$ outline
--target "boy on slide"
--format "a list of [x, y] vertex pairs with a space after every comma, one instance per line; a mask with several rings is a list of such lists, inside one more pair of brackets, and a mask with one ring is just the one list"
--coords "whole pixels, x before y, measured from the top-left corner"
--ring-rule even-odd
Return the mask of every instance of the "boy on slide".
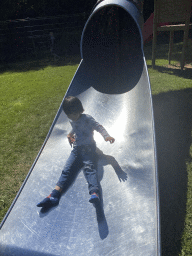
[[108, 134], [104, 127], [97, 122], [95, 120], [91, 115], [83, 114], [84, 110], [81, 101], [76, 97], [70, 96], [65, 99], [63, 105], [63, 109], [69, 120], [71, 124], [72, 128], [71, 132], [67, 136], [69, 143], [73, 148], [59, 179], [54, 190], [53, 190], [51, 194], [39, 203], [38, 202], [37, 207], [52, 207], [58, 205], [61, 197], [61, 193], [70, 180], [72, 176], [78, 173], [82, 167], [86, 179], [88, 183], [89, 194], [91, 195], [89, 202], [96, 204], [100, 202], [99, 193], [99, 186], [97, 178], [97, 172], [94, 165], [95, 160], [96, 156], [96, 144], [93, 137], [93, 131], [95, 130], [99, 132], [104, 138], [106, 142], [114, 143], [115, 139]]

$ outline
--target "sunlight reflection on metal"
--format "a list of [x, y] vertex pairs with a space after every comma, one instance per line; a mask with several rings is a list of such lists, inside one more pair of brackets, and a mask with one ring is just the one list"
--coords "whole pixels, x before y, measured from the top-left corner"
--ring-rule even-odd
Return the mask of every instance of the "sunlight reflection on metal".
[[[109, 129], [109, 133], [113, 135], [118, 143], [122, 143], [125, 139], [125, 133], [127, 128], [127, 124], [129, 119], [129, 112], [126, 110], [130, 107], [124, 104], [119, 112], [119, 115], [117, 119], [114, 123], [112, 127], [110, 128]], [[126, 96], [124, 95], [123, 97], [125, 98]], [[122, 98], [123, 102], [125, 101]]]

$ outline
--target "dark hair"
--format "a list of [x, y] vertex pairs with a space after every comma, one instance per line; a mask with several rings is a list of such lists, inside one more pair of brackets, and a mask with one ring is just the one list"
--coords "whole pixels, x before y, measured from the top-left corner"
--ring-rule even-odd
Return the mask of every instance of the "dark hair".
[[83, 113], [84, 110], [81, 102], [77, 97], [71, 96], [69, 96], [65, 98], [62, 106], [65, 113], [67, 115], [74, 113]]

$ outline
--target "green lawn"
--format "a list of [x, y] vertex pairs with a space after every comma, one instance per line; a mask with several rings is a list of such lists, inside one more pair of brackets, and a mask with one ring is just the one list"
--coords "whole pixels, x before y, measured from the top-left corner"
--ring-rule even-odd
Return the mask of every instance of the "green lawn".
[[156, 70], [151, 69], [151, 46], [145, 47], [145, 54], [147, 62], [153, 98], [155, 124], [157, 147], [157, 152], [159, 179], [161, 210], [161, 226], [162, 256], [192, 256], [192, 64], [192, 42], [189, 40], [186, 56], [187, 68], [183, 72], [178, 68], [182, 45], [181, 43], [174, 45], [174, 48], [171, 65], [168, 65], [168, 45], [159, 45], [158, 50], [156, 64]]
[[[1, 140], [0, 183], [0, 221], [3, 218], [15, 196], [23, 182], [37, 154], [40, 149], [63, 98], [68, 87], [79, 64], [70, 64], [63, 66], [44, 66], [37, 63], [25, 63], [18, 66], [12, 66], [10, 71], [2, 72], [0, 76], [1, 85], [0, 89], [1, 101], [1, 120], [0, 124]], [[35, 65], [39, 66], [34, 69]]]
[[[159, 54], [161, 55], [157, 57], [157, 69], [151, 70], [151, 46], [146, 46], [145, 51], [152, 89], [156, 130], [158, 160], [159, 170], [161, 205], [162, 231], [162, 250], [164, 256], [184, 256], [188, 256], [192, 255], [192, 148], [191, 132], [192, 128], [191, 122], [192, 105], [192, 69], [187, 69], [182, 72], [174, 66], [170, 67], [167, 66], [167, 60], [168, 45], [160, 47]], [[13, 64], [0, 73], [1, 116], [0, 129], [1, 135], [0, 190], [0, 221], [2, 220], [18, 191], [42, 145], [63, 97], [78, 66], [80, 58], [78, 58], [69, 63], [65, 62], [64, 65], [47, 65], [47, 63], [31, 62]], [[173, 56], [173, 64], [177, 63], [181, 44], [177, 44]], [[170, 194], [174, 196], [175, 200], [166, 201]], [[173, 173], [171, 170], [173, 165], [176, 166]], [[170, 219], [173, 225], [168, 225]], [[167, 209], [167, 202], [171, 204]], [[163, 154], [166, 149], [167, 155]], [[170, 183], [173, 179], [175, 183]]]

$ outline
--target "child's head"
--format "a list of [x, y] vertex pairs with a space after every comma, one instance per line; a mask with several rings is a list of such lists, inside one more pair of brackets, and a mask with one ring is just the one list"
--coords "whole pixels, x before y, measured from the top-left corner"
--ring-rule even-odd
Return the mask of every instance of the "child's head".
[[69, 116], [73, 114], [79, 114], [79, 115], [83, 113], [84, 111], [81, 101], [76, 97], [72, 96], [69, 96], [65, 98], [63, 104], [63, 109], [66, 115]]

